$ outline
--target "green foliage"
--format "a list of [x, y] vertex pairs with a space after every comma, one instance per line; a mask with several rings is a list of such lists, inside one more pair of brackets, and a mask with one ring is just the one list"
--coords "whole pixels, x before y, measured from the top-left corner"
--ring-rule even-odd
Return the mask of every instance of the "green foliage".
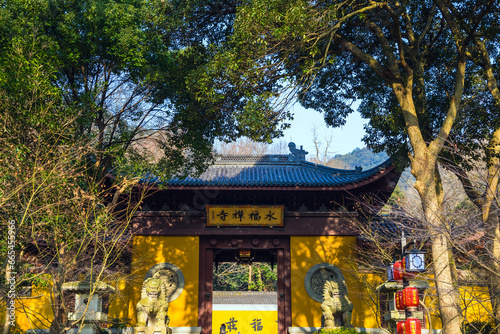
[[399, 186], [396, 186], [393, 192], [387, 202], [387, 205], [391, 207], [400, 207], [405, 204], [405, 199], [406, 195], [403, 191]]
[[326, 329], [323, 328], [316, 332], [314, 333], [317, 334], [351, 334], [364, 333], [364, 331], [360, 332], [359, 333], [356, 329], [352, 328], [338, 327], [340, 328]]
[[[100, 178], [92, 167], [98, 152], [92, 134], [83, 137], [78, 129], [85, 110], [81, 104], [67, 102], [63, 83], [57, 81], [61, 71], [56, 41], [44, 32], [37, 19], [47, 7], [37, 8], [45, 2], [39, 2], [17, 2], [9, 3], [10, 16], [12, 20], [11, 40], [2, 39], [4, 44], [0, 54], [0, 63], [3, 69], [0, 75], [0, 120], [4, 126], [0, 130], [0, 231], [0, 257], [4, 262], [7, 258], [7, 223], [14, 220], [16, 229], [16, 262], [13, 268], [2, 262], [2, 282], [10, 271], [15, 271], [17, 288], [25, 286], [50, 287], [53, 311], [55, 315], [52, 332], [59, 332], [66, 324], [66, 310], [60, 284], [70, 280], [76, 280], [81, 274], [99, 280], [106, 278], [112, 282], [111, 272], [116, 273], [123, 264], [124, 236], [130, 215], [137, 207], [132, 205], [121, 207], [118, 215]], [[115, 185], [125, 193], [131, 188], [118, 179]]]
[[475, 206], [473, 202], [468, 198], [463, 200], [456, 205], [455, 210], [458, 213], [464, 213], [470, 215], [479, 215], [477, 206]]
[[[51, 66], [55, 70], [44, 78], [53, 92], [64, 106], [64, 112], [74, 115], [72, 136], [92, 141], [98, 151], [87, 156], [97, 175], [103, 176], [113, 169], [115, 175], [153, 173], [161, 178], [168, 178], [175, 174], [182, 176], [195, 170], [201, 172], [212, 157], [212, 145], [216, 139], [230, 141], [244, 135], [267, 142], [281, 134], [281, 119], [289, 114], [275, 112], [268, 102], [270, 94], [263, 90], [261, 97], [250, 90], [233, 98], [240, 106], [225, 103], [220, 95], [197, 89], [199, 82], [203, 82], [203, 75], [209, 68], [207, 64], [214, 54], [213, 46], [200, 41], [186, 46], [180, 46], [177, 32], [181, 32], [186, 21], [178, 15], [193, 8], [185, 5], [179, 12], [169, 12], [177, 4], [160, 1], [133, 0], [125, 2], [113, 0], [100, 1], [94, 0], [73, 2], [65, 0], [29, 2], [18, 0], [1, 5], [0, 18], [8, 23], [0, 27], [0, 41], [4, 50], [15, 49], [19, 41], [28, 41], [27, 36], [37, 36], [40, 52], [35, 53], [39, 57], [20, 70], [27, 71], [38, 66]], [[4, 78], [12, 87], [7, 93], [11, 98], [21, 102], [24, 97], [18, 95], [28, 76], [26, 72], [18, 78]], [[0, 55], [8, 66], [17, 66], [21, 61], [5, 52]], [[52, 121], [47, 121], [57, 129], [58, 113], [51, 112]], [[31, 115], [24, 115], [24, 121], [28, 121]]]
[[185, 82], [185, 91], [179, 90], [179, 96], [186, 96], [186, 92], [191, 96], [185, 100], [184, 107], [193, 106], [190, 121], [200, 118], [200, 124], [210, 119], [213, 133], [222, 133], [219, 139], [226, 142], [232, 141], [241, 136], [246, 136], [256, 141], [268, 142], [282, 134], [282, 130], [289, 126], [281, 121], [291, 117], [289, 112], [275, 108], [276, 99], [273, 90], [274, 83], [262, 84], [264, 78], [248, 57], [255, 50], [249, 49], [245, 51], [245, 46], [232, 39], [234, 13], [242, 8], [236, 3], [172, 1], [166, 10], [169, 19], [164, 22], [166, 26], [175, 29], [173, 44], [183, 50], [195, 49], [202, 55], [197, 63], [188, 70]]
[[[214, 291], [276, 291], [277, 287], [277, 268], [271, 269], [270, 265], [266, 263], [254, 263], [246, 266], [226, 262], [219, 264], [218, 268], [214, 268], [214, 272], [213, 287]], [[249, 274], [251, 271], [251, 278]]]
[[[431, 0], [389, 4], [387, 8], [361, 1], [347, 3], [340, 1], [323, 1], [309, 2], [301, 0], [287, 1], [279, 0], [268, 1], [227, 2], [220, 7], [191, 2], [174, 1], [174, 6], [181, 11], [188, 22], [183, 33], [198, 43], [209, 40], [214, 56], [200, 69], [197, 82], [192, 89], [198, 91], [199, 99], [210, 100], [218, 104], [227, 103], [238, 108], [253, 108], [251, 100], [245, 99], [248, 92], [271, 105], [278, 106], [278, 100], [284, 103], [295, 98], [294, 92], [298, 92], [301, 105], [323, 112], [327, 124], [341, 127], [352, 110], [353, 102], [361, 100], [359, 110], [364, 118], [369, 119], [365, 141], [369, 148], [377, 152], [385, 151], [399, 159], [401, 167], [406, 166], [411, 152], [407, 130], [401, 107], [393, 91], [392, 83], [411, 83], [407, 88], [413, 91], [418, 125], [426, 143], [435, 138], [448, 111], [449, 97], [453, 94], [457, 55], [454, 38]], [[480, 123], [496, 124], [498, 118], [493, 107], [484, 108], [484, 99], [471, 90], [468, 94], [475, 107], [481, 106], [481, 113], [467, 112], [467, 117], [461, 122], [468, 127], [467, 133], [476, 139], [485, 138], [492, 130], [484, 130]], [[481, 20], [480, 31], [488, 36], [488, 47], [494, 54], [498, 53], [496, 28], [492, 23], [498, 10], [497, 5], [487, 10], [485, 18], [476, 16], [475, 2], [466, 1], [453, 12], [464, 21]], [[208, 15], [212, 26], [218, 26], [223, 34], [196, 34], [195, 30], [200, 28]], [[468, 144], [468, 151], [480, 142], [457, 131], [454, 135], [455, 140]], [[360, 50], [356, 53], [346, 51], [345, 43], [350, 43]], [[410, 33], [420, 36], [418, 42], [405, 35]], [[467, 78], [469, 83], [481, 81], [476, 76]], [[399, 58], [405, 56], [405, 67], [400, 67]], [[399, 33], [407, 37], [398, 40]], [[375, 27], [380, 30], [380, 34], [375, 34]], [[216, 7], [219, 11], [210, 11]], [[397, 64], [391, 67], [394, 60]]]
[[[112, 282], [127, 266], [128, 231], [130, 219], [140, 203], [142, 194], [134, 192], [133, 202], [130, 193], [145, 171], [162, 178], [199, 171], [211, 160], [213, 143], [216, 139], [229, 140], [246, 134], [262, 141], [268, 141], [278, 135], [282, 114], [274, 112], [267, 100], [273, 95], [263, 88], [261, 97], [248, 91], [234, 98], [242, 101], [237, 109], [221, 101], [220, 96], [207, 94], [191, 88], [202, 77], [201, 72], [213, 55], [214, 46], [203, 43], [181, 47], [175, 41], [173, 28], [182, 25], [176, 16], [166, 16], [170, 3], [163, 1], [71, 0], [13, 0], [0, 4], [0, 120], [4, 126], [0, 130], [0, 259], [6, 259], [7, 221], [16, 221], [16, 252], [31, 265], [18, 261], [15, 267], [18, 285], [51, 286], [52, 309], [54, 316], [50, 333], [60, 333], [65, 326], [72, 326], [67, 319], [68, 313], [61, 288], [64, 282], [84, 277]], [[250, 289], [265, 289], [269, 275], [263, 267], [262, 278], [255, 277]], [[5, 261], [2, 265], [2, 280], [7, 274]], [[106, 177], [111, 171], [117, 178]]]

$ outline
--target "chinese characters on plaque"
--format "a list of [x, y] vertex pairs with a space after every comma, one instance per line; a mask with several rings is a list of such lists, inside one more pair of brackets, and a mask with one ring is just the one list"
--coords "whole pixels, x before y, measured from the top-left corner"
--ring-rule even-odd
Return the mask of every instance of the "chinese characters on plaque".
[[[231, 317], [228, 322], [224, 323], [226, 324], [226, 329], [228, 333], [235, 332], [241, 333], [238, 328], [238, 320], [237, 320], [233, 317]], [[262, 319], [259, 319], [255, 318], [251, 324], [250, 324], [252, 328], [252, 331], [257, 333], [263, 331], [264, 328], [262, 324]]]
[[219, 205], [217, 206], [207, 205], [207, 226], [279, 226], [279, 227], [283, 226], [284, 210], [284, 206], [239, 206]]
[[223, 327], [225, 334], [278, 334], [278, 313], [276, 304], [214, 304], [212, 312], [212, 334], [220, 334]]

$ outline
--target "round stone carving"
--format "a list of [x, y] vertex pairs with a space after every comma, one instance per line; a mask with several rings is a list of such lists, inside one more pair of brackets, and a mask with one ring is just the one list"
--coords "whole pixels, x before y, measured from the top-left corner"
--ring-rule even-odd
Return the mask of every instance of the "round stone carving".
[[326, 281], [345, 281], [344, 277], [340, 269], [335, 266], [328, 263], [321, 263], [313, 266], [307, 273], [305, 279], [305, 288], [310, 297], [314, 300], [320, 303], [323, 302], [323, 288]]
[[168, 302], [172, 301], [179, 297], [183, 290], [185, 282], [184, 277], [181, 271], [178, 267], [173, 264], [169, 263], [161, 263], [156, 265], [149, 269], [145, 276], [145, 280], [149, 278], [160, 278], [165, 285], [166, 290], [165, 293], [165, 297]]

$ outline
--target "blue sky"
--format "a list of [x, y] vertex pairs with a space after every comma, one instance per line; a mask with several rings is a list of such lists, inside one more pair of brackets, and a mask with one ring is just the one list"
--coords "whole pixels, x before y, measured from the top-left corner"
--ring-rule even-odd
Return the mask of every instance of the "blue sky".
[[329, 155], [344, 154], [351, 152], [356, 148], [366, 147], [361, 140], [365, 133], [363, 125], [368, 122], [360, 117], [359, 113], [355, 112], [348, 117], [346, 125], [340, 128], [326, 128], [322, 114], [313, 110], [307, 110], [297, 104], [291, 108], [294, 115], [294, 119], [291, 123], [291, 128], [285, 131], [283, 139], [287, 142], [293, 141], [299, 148], [302, 144], [305, 150], [309, 152], [309, 156], [313, 155], [315, 151], [313, 141], [313, 126], [319, 127], [317, 131], [318, 137], [321, 140], [333, 134], [333, 139]]

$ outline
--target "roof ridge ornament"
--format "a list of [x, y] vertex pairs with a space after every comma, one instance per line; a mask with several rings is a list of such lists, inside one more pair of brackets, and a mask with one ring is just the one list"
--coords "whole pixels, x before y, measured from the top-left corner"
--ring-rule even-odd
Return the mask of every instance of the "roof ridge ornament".
[[299, 150], [298, 148], [297, 150], [296, 145], [294, 142], [290, 142], [288, 145], [289, 149], [291, 153], [289, 156], [290, 160], [293, 161], [299, 162], [301, 161], [305, 161], [305, 156], [310, 152], [308, 152], [304, 150], [302, 145], [301, 145]]

